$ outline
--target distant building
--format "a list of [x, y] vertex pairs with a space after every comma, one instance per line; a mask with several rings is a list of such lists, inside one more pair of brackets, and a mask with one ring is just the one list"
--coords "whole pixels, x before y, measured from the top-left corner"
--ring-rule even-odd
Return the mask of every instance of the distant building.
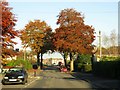
[[50, 65], [54, 65], [52, 64], [57, 65], [58, 65], [59, 62], [62, 62], [64, 65], [64, 60], [60, 58], [48, 58], [43, 60], [43, 64]]

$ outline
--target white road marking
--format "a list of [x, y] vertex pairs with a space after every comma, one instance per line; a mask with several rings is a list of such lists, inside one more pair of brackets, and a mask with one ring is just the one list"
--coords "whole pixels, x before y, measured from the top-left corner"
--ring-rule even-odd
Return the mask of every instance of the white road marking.
[[32, 84], [33, 83], [37, 80], [41, 78], [39, 77], [31, 77], [33, 78], [37, 78], [33, 80], [34, 81], [30, 80], [30, 83], [29, 83], [23, 87], [25, 88]]

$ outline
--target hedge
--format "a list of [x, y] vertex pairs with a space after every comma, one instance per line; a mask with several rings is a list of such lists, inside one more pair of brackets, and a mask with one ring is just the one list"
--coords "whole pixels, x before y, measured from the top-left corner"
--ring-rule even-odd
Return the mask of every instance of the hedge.
[[91, 64], [83, 64], [79, 63], [78, 66], [78, 71], [81, 72], [86, 72], [87, 73], [92, 71], [92, 67]]
[[120, 80], [120, 60], [115, 60], [117, 61], [107, 61], [95, 62], [94, 65], [93, 74], [97, 75], [98, 76], [106, 77], [111, 78], [119, 78]]

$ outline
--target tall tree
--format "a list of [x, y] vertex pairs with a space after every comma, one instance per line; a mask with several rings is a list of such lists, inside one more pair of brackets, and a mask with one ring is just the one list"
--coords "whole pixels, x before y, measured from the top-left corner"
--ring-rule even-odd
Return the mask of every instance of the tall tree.
[[115, 47], [116, 45], [117, 47], [117, 40], [118, 42], [116, 32], [115, 30], [112, 30], [110, 36], [111, 48], [113, 48], [111, 52], [112, 53], [113, 51], [113, 55], [116, 55], [116, 51], [117, 51]]
[[[102, 48], [102, 54], [106, 54], [109, 55], [110, 52], [108, 50], [107, 48], [109, 48], [110, 47], [110, 39], [109, 36], [105, 34], [103, 34], [103, 36], [102, 36], [102, 41], [105, 48]], [[97, 51], [100, 52], [100, 50]], [[105, 49], [106, 48], [106, 49]]]
[[11, 50], [8, 50], [8, 46], [16, 44], [17, 43], [13, 41], [14, 38], [18, 36], [18, 31], [15, 30], [14, 27], [17, 20], [16, 20], [15, 16], [12, 12], [11, 10], [12, 10], [11, 6], [10, 8], [8, 2], [2, 1], [0, 1], [0, 35], [1, 33], [0, 38], [0, 51], [2, 51], [2, 54], [3, 58], [6, 54], [10, 55], [13, 53], [8, 52]]
[[55, 47], [54, 47], [52, 39], [53, 39], [53, 33], [51, 28], [49, 28], [45, 31], [44, 35], [45, 33], [45, 37], [43, 38], [44, 42], [42, 47], [41, 48], [41, 53], [40, 51], [41, 55], [41, 64], [40, 65], [42, 70], [43, 68], [43, 54], [47, 52], [51, 53], [54, 52]]
[[74, 54], [78, 53], [82, 54], [91, 53], [91, 49], [92, 49], [91, 45], [95, 38], [94, 33], [94, 28], [92, 26], [86, 25], [84, 23], [84, 16], [80, 13], [73, 9], [65, 9], [63, 10], [62, 10], [58, 16], [57, 24], [61, 26], [55, 30], [54, 40], [54, 44], [58, 50], [62, 51], [66, 51], [70, 53], [70, 55], [69, 53], [70, 57], [71, 63], [70, 68], [72, 72], [74, 70], [73, 65], [73, 58]]
[[105, 48], [108, 48], [110, 44], [109, 40], [110, 42], [109, 36], [104, 33], [103, 36], [102, 40]]
[[41, 52], [41, 56], [45, 50], [44, 48], [43, 50], [44, 43], [47, 41], [44, 41], [44, 39], [49, 31], [51, 31], [51, 30], [50, 26], [47, 25], [45, 21], [35, 20], [36, 21], [31, 21], [26, 25], [24, 30], [21, 31], [21, 37], [22, 43], [26, 46], [24, 47], [29, 47], [34, 51], [36, 52], [37, 58], [37, 62], [39, 66], [40, 62], [40, 58], [39, 57]]

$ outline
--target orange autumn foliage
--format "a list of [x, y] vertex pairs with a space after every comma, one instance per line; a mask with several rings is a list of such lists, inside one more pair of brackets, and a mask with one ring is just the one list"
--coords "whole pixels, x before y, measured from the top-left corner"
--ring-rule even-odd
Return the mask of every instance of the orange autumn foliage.
[[16, 21], [15, 15], [11, 12], [12, 8], [10, 7], [9, 6], [8, 2], [2, 1], [0, 1], [0, 32], [1, 36], [0, 39], [0, 43], [2, 47], [0, 51], [2, 50], [2, 55], [5, 55], [5, 53], [14, 54], [10, 52], [12, 50], [8, 50], [8, 46], [11, 45], [13, 45], [17, 43], [13, 41], [14, 38], [18, 36], [18, 31], [15, 30], [14, 27], [17, 20]]
[[91, 53], [92, 48], [91, 46], [95, 38], [94, 33], [94, 28], [92, 26], [86, 25], [84, 23], [84, 16], [80, 15], [82, 14], [73, 9], [65, 9], [61, 11], [58, 17], [57, 24], [60, 25], [59, 28], [56, 28], [54, 38], [54, 45], [56, 46], [57, 50], [62, 51], [73, 52], [77, 52], [81, 54], [86, 54]]
[[51, 30], [49, 26], [47, 25], [45, 21], [35, 20], [36, 21], [31, 21], [24, 27], [26, 28], [21, 31], [21, 39], [23, 44], [27, 46], [25, 47], [29, 47], [34, 51], [38, 53], [41, 52], [41, 47], [43, 47], [44, 41], [44, 39], [47, 31], [48, 32], [50, 30]]

